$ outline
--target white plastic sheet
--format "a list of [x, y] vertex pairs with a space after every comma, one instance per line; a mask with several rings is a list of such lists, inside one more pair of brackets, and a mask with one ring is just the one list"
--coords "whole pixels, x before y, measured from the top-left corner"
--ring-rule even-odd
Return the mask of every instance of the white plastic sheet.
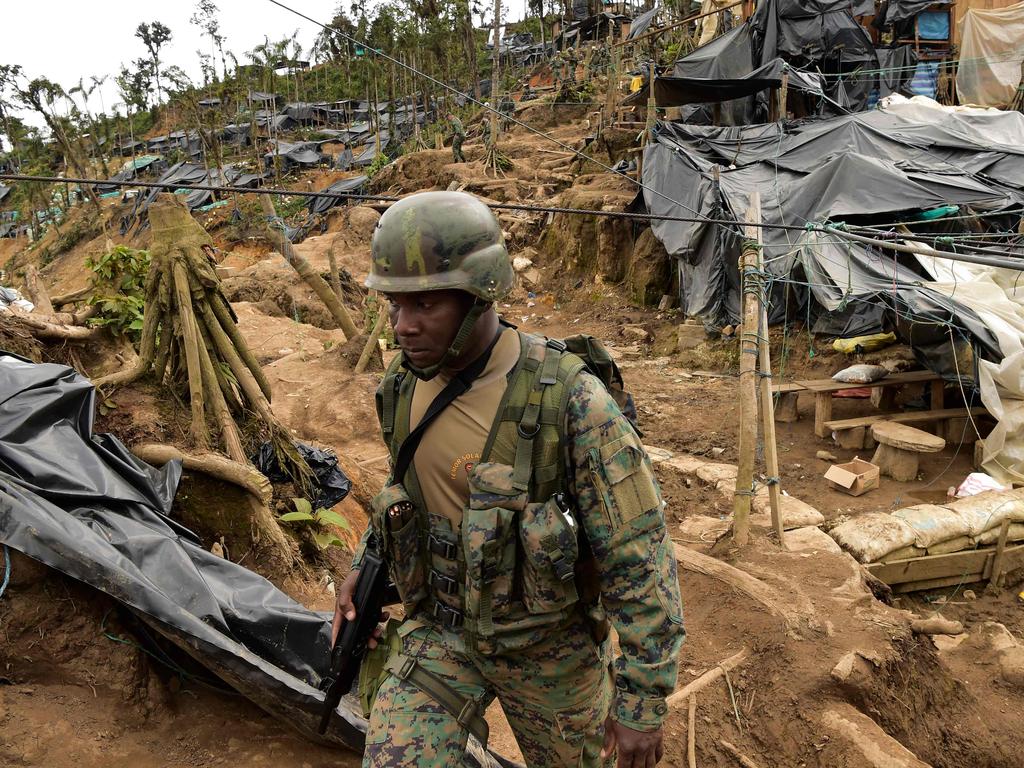
[[1024, 2], [1006, 8], [994, 10], [969, 9], [960, 21], [961, 55], [956, 82], [961, 104], [974, 104], [986, 106], [1005, 107], [1011, 103], [1021, 81], [1021, 66], [1024, 59]]

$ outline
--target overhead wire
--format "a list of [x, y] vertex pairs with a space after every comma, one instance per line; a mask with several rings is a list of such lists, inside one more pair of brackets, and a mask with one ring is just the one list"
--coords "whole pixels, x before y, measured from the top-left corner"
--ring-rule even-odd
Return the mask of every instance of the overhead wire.
[[[446, 90], [464, 98], [470, 102], [553, 143], [563, 149], [609, 172], [617, 173], [611, 166], [607, 165], [549, 134], [511, 115], [503, 113], [497, 108], [475, 98], [409, 64], [406, 63], [343, 31], [325, 24], [287, 5], [279, 0], [266, 0], [269, 2], [354, 44], [365, 48], [377, 56], [411, 72]], [[652, 187], [647, 186], [639, 179], [622, 176], [639, 188], [651, 193], [700, 217], [700, 213], [681, 202]], [[727, 224], [739, 228], [735, 221]]]

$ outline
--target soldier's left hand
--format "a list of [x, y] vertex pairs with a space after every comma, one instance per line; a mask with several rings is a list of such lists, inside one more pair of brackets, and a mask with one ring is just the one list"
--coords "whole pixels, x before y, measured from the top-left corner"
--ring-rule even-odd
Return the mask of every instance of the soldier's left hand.
[[649, 732], [637, 731], [621, 724], [609, 717], [606, 721], [605, 734], [601, 755], [602, 759], [613, 753], [617, 748], [617, 768], [654, 768], [663, 756], [663, 733], [661, 728]]

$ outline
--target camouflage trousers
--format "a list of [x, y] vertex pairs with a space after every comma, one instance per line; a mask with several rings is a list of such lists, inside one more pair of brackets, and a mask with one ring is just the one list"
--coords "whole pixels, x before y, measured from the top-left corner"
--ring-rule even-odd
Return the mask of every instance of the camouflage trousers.
[[452, 142], [452, 150], [454, 162], [465, 162], [466, 159], [462, 151], [463, 137], [459, 135], [454, 135]]
[[[514, 654], [487, 656], [454, 650], [435, 627], [413, 620], [401, 625], [402, 653], [417, 658], [420, 667], [444, 681], [461, 695], [479, 701], [482, 709], [498, 698], [529, 768], [593, 767], [614, 765], [614, 755], [602, 762], [600, 757], [605, 721], [613, 695], [607, 648], [598, 648], [582, 619], [564, 631], [550, 634], [534, 645]], [[370, 718], [363, 761], [363, 768], [462, 768], [468, 735], [449, 712], [411, 683], [390, 674], [380, 687]]]

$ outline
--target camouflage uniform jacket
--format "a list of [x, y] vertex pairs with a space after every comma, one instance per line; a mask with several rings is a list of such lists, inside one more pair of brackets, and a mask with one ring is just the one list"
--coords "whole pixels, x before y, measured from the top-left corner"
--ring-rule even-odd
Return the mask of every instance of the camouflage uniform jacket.
[[[581, 527], [599, 572], [600, 606], [617, 632], [621, 654], [615, 662], [615, 699], [611, 714], [617, 721], [636, 730], [649, 731], [659, 727], [667, 714], [665, 699], [674, 689], [677, 676], [677, 657], [685, 636], [674, 550], [666, 528], [660, 490], [638, 434], [600, 380], [588, 373], [580, 373], [568, 385], [564, 437], [566, 476], [564, 489], [574, 502], [573, 516]], [[354, 568], [360, 559], [361, 547], [354, 560]], [[558, 626], [543, 631], [557, 631]]]
[[667, 531], [660, 492], [639, 436], [598, 379], [584, 372], [578, 376], [570, 391], [567, 416], [568, 490], [575, 502], [578, 518], [598, 565], [602, 604], [617, 633], [622, 654], [615, 661], [616, 698], [611, 715], [619, 722], [640, 731], [659, 727], [667, 712], [664, 700], [676, 687], [677, 657], [685, 636], [674, 549]]
[[452, 131], [453, 136], [458, 137], [466, 137], [466, 132], [461, 119], [457, 117], [452, 117], [449, 121]]

